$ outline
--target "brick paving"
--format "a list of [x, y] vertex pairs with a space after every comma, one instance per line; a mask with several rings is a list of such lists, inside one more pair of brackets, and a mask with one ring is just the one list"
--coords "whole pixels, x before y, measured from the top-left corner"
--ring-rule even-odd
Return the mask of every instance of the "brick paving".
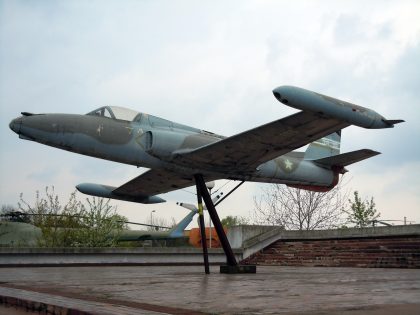
[[11, 293], [22, 294], [22, 299], [43, 301], [47, 304], [69, 307], [86, 307], [87, 313], [106, 314], [201, 314], [346, 314], [350, 315], [367, 314], [420, 314], [420, 269], [387, 269], [295, 267], [259, 266], [256, 274], [228, 275], [218, 273], [217, 267], [211, 266], [212, 274], [205, 276], [201, 266], [143, 266], [141, 267], [65, 267], [25, 268], [0, 268], [0, 297]]

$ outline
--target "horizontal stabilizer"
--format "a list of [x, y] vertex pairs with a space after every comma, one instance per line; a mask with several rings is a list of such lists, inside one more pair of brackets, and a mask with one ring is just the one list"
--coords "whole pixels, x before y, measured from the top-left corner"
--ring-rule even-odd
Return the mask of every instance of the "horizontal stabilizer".
[[336, 167], [344, 167], [346, 166], [380, 154], [381, 153], [368, 149], [363, 149], [354, 151], [341, 154], [324, 158], [318, 159], [312, 161], [321, 165], [331, 167], [335, 166]]

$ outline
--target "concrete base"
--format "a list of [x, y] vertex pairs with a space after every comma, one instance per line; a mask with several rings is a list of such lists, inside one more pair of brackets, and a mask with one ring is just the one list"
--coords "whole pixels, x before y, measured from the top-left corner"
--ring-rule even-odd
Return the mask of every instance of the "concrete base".
[[[146, 248], [48, 248], [2, 248], [0, 244], [0, 267], [31, 266], [61, 266], [114, 265], [203, 265], [203, 257], [202, 250], [198, 248], [160, 248], [156, 247]], [[209, 259], [212, 264], [226, 264], [226, 256], [221, 248], [213, 248], [208, 250]], [[242, 261], [242, 250], [235, 249], [234, 252], [237, 261]]]
[[220, 268], [220, 273], [231, 274], [235, 274], [252, 273], [256, 273], [256, 265], [237, 265], [233, 266], [229, 265], [221, 265]]

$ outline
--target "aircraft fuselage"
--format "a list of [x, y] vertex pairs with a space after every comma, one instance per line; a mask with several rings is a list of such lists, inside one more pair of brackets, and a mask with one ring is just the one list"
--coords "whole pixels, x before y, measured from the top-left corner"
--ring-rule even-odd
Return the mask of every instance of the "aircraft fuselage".
[[[219, 141], [225, 137], [165, 120], [160, 125], [149, 118], [145, 113], [139, 121], [128, 121], [100, 116], [90, 115], [60, 114], [25, 114], [10, 123], [10, 128], [22, 138], [69, 151], [94, 157], [147, 168], [162, 168], [190, 176], [197, 173], [215, 176], [214, 170], [206, 169], [196, 169], [183, 165], [179, 165], [171, 161], [174, 152], [180, 152], [193, 149]], [[333, 185], [337, 177], [332, 170], [321, 167], [314, 163], [303, 159], [303, 152], [291, 152], [262, 164], [252, 174], [230, 173], [220, 173], [218, 178], [227, 178], [259, 182], [280, 183], [296, 185], [307, 185], [325, 187]]]

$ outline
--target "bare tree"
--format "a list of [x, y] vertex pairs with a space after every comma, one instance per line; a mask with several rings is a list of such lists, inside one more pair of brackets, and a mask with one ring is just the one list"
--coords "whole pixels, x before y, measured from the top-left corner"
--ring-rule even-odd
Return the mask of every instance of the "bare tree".
[[164, 231], [168, 229], [164, 228], [160, 228], [162, 227], [166, 227], [171, 228], [177, 225], [177, 223], [174, 217], [169, 218], [171, 219], [164, 218], [157, 216], [148, 219], [146, 223], [147, 224], [151, 225], [152, 226], [147, 226], [146, 230], [151, 231], [158, 231], [162, 230]]
[[260, 198], [254, 197], [254, 221], [259, 224], [278, 225], [290, 230], [308, 230], [330, 228], [341, 226], [344, 221], [343, 217], [344, 211], [344, 203], [347, 198], [348, 192], [342, 190], [343, 184], [341, 180], [337, 186], [327, 192], [317, 192], [294, 188], [289, 187], [285, 185], [273, 184], [263, 188], [263, 192]]

